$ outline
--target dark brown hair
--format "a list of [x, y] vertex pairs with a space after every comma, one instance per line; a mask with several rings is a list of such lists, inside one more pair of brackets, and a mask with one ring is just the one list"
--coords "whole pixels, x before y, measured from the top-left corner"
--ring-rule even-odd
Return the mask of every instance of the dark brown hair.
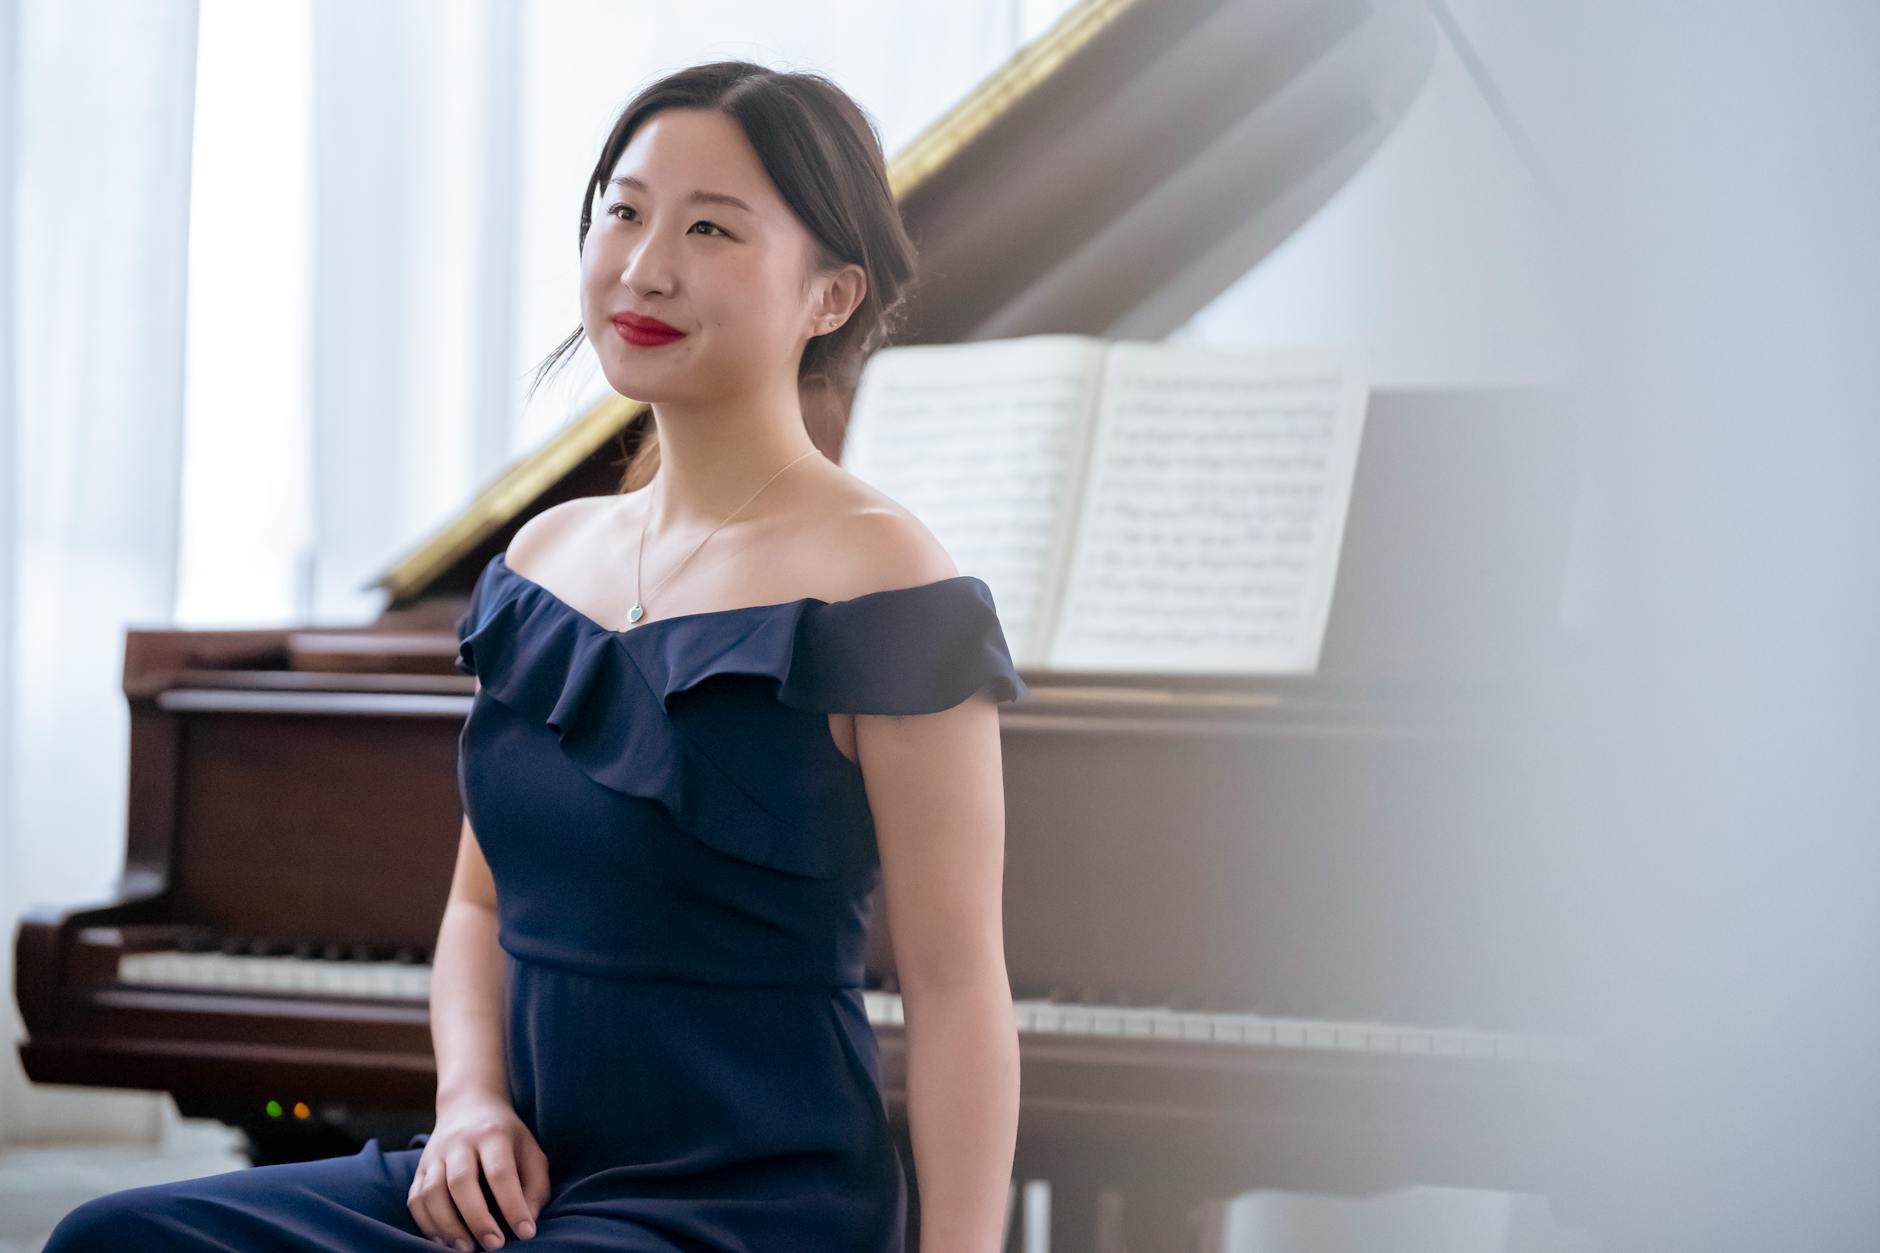
[[[871, 119], [846, 93], [821, 74], [782, 72], [746, 61], [722, 61], [692, 66], [661, 78], [638, 93], [617, 118], [588, 182], [581, 209], [578, 248], [584, 248], [596, 196], [639, 127], [662, 109], [718, 109], [741, 127], [778, 192], [815, 242], [814, 272], [827, 273], [852, 262], [866, 273], [866, 295], [841, 328], [808, 340], [798, 368], [798, 385], [809, 413], [845, 412], [865, 360], [901, 328], [907, 297], [918, 277], [918, 259], [891, 191], [880, 141]], [[648, 482], [658, 465], [658, 441], [652, 435], [650, 428], [627, 466], [621, 491]], [[584, 338], [586, 328], [579, 326], [537, 366], [529, 395]], [[820, 430], [811, 422], [810, 434], [833, 460], [840, 445], [841, 430]], [[820, 390], [826, 399], [812, 404], [810, 393]], [[842, 403], [831, 407], [826, 397], [839, 397]]]

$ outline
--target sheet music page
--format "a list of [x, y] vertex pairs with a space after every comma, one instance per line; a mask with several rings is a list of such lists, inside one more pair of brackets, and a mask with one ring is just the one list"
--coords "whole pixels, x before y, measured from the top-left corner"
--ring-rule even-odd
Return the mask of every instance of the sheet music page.
[[961, 573], [980, 577], [990, 586], [1014, 661], [1020, 668], [1040, 665], [1054, 597], [1078, 510], [1078, 488], [1104, 354], [1103, 341], [1076, 335], [1044, 335], [956, 344], [892, 346], [871, 356], [858, 383], [841, 464], [918, 515], [948, 550]]
[[1358, 353], [1303, 349], [1223, 351], [1122, 340], [1111, 345], [1073, 558], [1048, 662], [1053, 669], [1236, 674], [1310, 674], [1317, 668], [1332, 596], [1368, 394], [1368, 369]]

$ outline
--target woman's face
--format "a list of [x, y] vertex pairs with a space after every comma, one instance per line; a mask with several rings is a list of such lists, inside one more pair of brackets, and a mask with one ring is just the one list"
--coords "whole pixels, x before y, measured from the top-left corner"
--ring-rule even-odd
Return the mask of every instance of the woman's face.
[[[783, 202], [737, 123], [716, 110], [668, 109], [641, 124], [598, 193], [582, 254], [582, 314], [585, 331], [614, 390], [635, 400], [692, 404], [747, 396], [785, 385], [794, 396], [800, 349], [810, 336], [832, 330], [819, 297], [828, 280], [808, 278], [813, 239]], [[651, 346], [629, 342], [614, 321], [627, 312], [659, 319], [685, 333], [678, 339]], [[741, 203], [692, 198], [695, 193], [732, 198]]]

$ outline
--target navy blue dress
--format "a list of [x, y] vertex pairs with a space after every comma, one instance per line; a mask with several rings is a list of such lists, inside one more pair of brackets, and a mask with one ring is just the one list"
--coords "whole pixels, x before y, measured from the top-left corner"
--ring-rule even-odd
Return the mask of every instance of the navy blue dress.
[[[1025, 699], [986, 583], [968, 574], [830, 603], [815, 598], [652, 619], [622, 632], [600, 626], [496, 555], [482, 571], [459, 629], [458, 668], [481, 679], [459, 742], [460, 793], [497, 887], [506, 976], [509, 1096], [547, 1157], [552, 1192], [530, 1241], [503, 1230], [509, 1248], [853, 1253], [900, 1253], [907, 1206], [901, 1164], [880, 1097], [876, 1045], [862, 997], [865, 907], [881, 873], [861, 769], [834, 745], [827, 713], [917, 714], [947, 709], [988, 687], [998, 701]], [[400, 1149], [383, 1149], [374, 1138], [357, 1155], [252, 1168], [116, 1193], [79, 1206], [55, 1230], [49, 1250], [436, 1250], [411, 1219], [405, 1202], [426, 1135]]]

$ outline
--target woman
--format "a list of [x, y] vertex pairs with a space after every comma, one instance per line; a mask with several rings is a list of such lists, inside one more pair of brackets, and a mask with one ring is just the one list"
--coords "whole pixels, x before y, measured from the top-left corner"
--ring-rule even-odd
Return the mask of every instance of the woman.
[[849, 389], [916, 271], [870, 123], [852, 101], [823, 78], [735, 62], [697, 66], [653, 84], [626, 108], [601, 152], [581, 218], [582, 326], [544, 362], [544, 373], [585, 333], [617, 392], [652, 402], [654, 433], [620, 495], [570, 500], [533, 516], [483, 569], [460, 627], [459, 667], [479, 678], [458, 761], [466, 818], [435, 959], [431, 1005], [439, 1084], [435, 1128], [402, 1149], [244, 1170], [111, 1194], [68, 1214], [47, 1249], [414, 1249], [434, 1246], [673, 1250], [901, 1250], [908, 1197], [879, 1092], [876, 1047], [860, 994], [866, 900], [878, 883], [886, 896], [907, 1026], [909, 1109], [925, 1253], [998, 1248], [1017, 1118], [1017, 1043], [999, 925], [1004, 803], [996, 701], [1023, 698], [987, 586], [956, 568], [921, 522], [820, 454], [805, 427], [802, 396], [811, 385]]

